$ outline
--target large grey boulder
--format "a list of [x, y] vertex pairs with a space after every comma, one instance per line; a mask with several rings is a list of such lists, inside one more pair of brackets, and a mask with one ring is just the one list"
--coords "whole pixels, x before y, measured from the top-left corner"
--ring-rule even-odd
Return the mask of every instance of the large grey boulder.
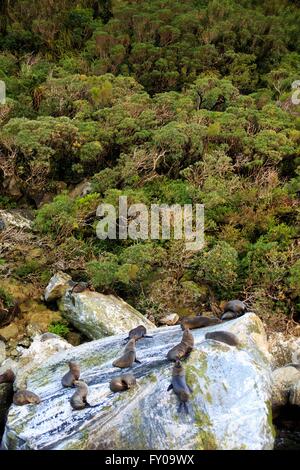
[[63, 272], [59, 271], [51, 277], [50, 281], [45, 290], [44, 297], [45, 301], [48, 302], [56, 300], [61, 298], [65, 293], [68, 288], [70, 288], [71, 283], [72, 279], [69, 275]]
[[48, 340], [44, 340], [45, 334], [36, 336], [28, 349], [23, 348], [22, 354], [17, 364], [19, 364], [15, 370], [16, 377], [14, 384], [14, 389], [21, 389], [26, 388], [26, 384], [28, 379], [34, 371], [47, 361], [52, 356], [61, 351], [65, 351], [74, 347], [62, 338], [56, 335], [50, 336]]
[[272, 405], [274, 410], [286, 405], [289, 403], [291, 404], [300, 406], [300, 363], [299, 368], [292, 366], [287, 365], [287, 366], [276, 369], [272, 372]]
[[65, 318], [90, 339], [98, 339], [107, 336], [129, 332], [133, 328], [139, 325], [143, 325], [148, 329], [154, 329], [155, 325], [139, 312], [124, 301], [116, 296], [103, 294], [87, 290], [80, 293], [72, 293], [68, 290], [59, 304], [60, 311]]
[[291, 336], [287, 337], [283, 333], [279, 332], [273, 332], [268, 339], [269, 346], [269, 350], [272, 356], [271, 364], [273, 368], [278, 368], [284, 366], [289, 363], [300, 363], [300, 337]]
[[[189, 414], [179, 413], [177, 397], [172, 391], [168, 392], [173, 365], [165, 360], [167, 351], [181, 340], [182, 333], [180, 326], [164, 327], [152, 331], [153, 338], [142, 339], [137, 344], [137, 356], [142, 363], [134, 365], [132, 371], [137, 379], [137, 386], [129, 391], [118, 393], [110, 392], [109, 381], [121, 372], [111, 364], [124, 348], [124, 335], [109, 337], [97, 341], [93, 341], [54, 355], [32, 371], [27, 381], [27, 388], [38, 394], [43, 399], [40, 405], [11, 406], [3, 439], [3, 448], [8, 449], [182, 449], [190, 450], [203, 449], [272, 449], [274, 441], [270, 400], [271, 395], [269, 359], [265, 334], [261, 321], [251, 312], [242, 317], [213, 327], [193, 330], [195, 349], [185, 363], [188, 384], [194, 389], [189, 404]], [[61, 388], [61, 378], [68, 369], [67, 363], [70, 359], [78, 361], [81, 367], [81, 378], [87, 382], [90, 390], [89, 401], [94, 407], [72, 412], [69, 400], [74, 390]], [[242, 342], [239, 348], [204, 338], [206, 332], [223, 329], [236, 333]]]

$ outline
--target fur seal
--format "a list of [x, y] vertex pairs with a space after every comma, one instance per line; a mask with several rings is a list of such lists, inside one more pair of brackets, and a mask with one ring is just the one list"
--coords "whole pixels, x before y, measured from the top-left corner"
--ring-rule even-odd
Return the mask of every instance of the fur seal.
[[127, 390], [131, 388], [136, 385], [136, 379], [134, 375], [129, 373], [130, 374], [123, 374], [119, 376], [114, 377], [111, 381], [110, 384], [110, 388], [113, 392], [117, 392]]
[[146, 335], [146, 328], [142, 325], [140, 325], [130, 330], [127, 338], [125, 338], [126, 341], [131, 339], [135, 339], [135, 341], [138, 341], [139, 339], [146, 338], [152, 338], [152, 336]]
[[185, 371], [181, 364], [180, 360], [176, 360], [176, 362], [173, 368], [172, 375], [172, 381], [167, 390], [168, 391], [172, 389], [178, 397], [180, 401], [178, 412], [180, 412], [182, 407], [185, 409], [186, 413], [188, 413], [187, 401], [189, 400], [192, 390], [190, 386], [188, 386], [186, 382]]
[[186, 357], [192, 350], [194, 346], [194, 339], [192, 334], [188, 328], [186, 328], [183, 332], [182, 338], [181, 342], [168, 351], [167, 356], [168, 360], [171, 361], [175, 361], [182, 358]]
[[15, 375], [11, 368], [9, 369], [4, 372], [4, 373], [0, 375], [0, 384], [5, 383], [13, 383], [15, 379]]
[[73, 384], [77, 387], [75, 392], [72, 396], [70, 400], [71, 407], [75, 410], [79, 410], [83, 409], [88, 406], [90, 406], [87, 401], [88, 390], [88, 386], [87, 385], [84, 381], [80, 380], [75, 380]]
[[239, 341], [237, 337], [237, 336], [232, 333], [224, 331], [213, 331], [215, 332], [210, 332], [205, 334], [205, 339], [210, 339], [226, 343], [227, 344], [233, 346], [237, 346], [239, 345]]
[[181, 322], [181, 326], [182, 330], [184, 330], [188, 328], [191, 329], [206, 327], [220, 323], [221, 323], [221, 320], [217, 318], [212, 318], [200, 316], [196, 316], [194, 317], [184, 317]]
[[13, 403], [16, 405], [20, 406], [28, 404], [39, 404], [41, 401], [40, 397], [34, 393], [28, 390], [22, 390], [15, 392], [13, 396]]
[[48, 332], [41, 334], [40, 341], [43, 342], [44, 342], [50, 339], [61, 339], [61, 337], [60, 336], [53, 333]]
[[243, 302], [239, 300], [231, 300], [225, 304], [223, 313], [221, 317], [221, 320], [226, 320], [235, 318], [239, 317], [243, 315], [247, 312], [247, 308], [244, 302]]
[[125, 368], [132, 367], [133, 363], [135, 362], [140, 363], [140, 361], [136, 358], [135, 339], [133, 338], [134, 339], [130, 339], [125, 348], [123, 356], [122, 356], [114, 361], [113, 364], [114, 367]]
[[88, 290], [90, 285], [89, 282], [85, 282], [81, 281], [82, 282], [76, 282], [73, 286], [71, 290], [71, 294], [76, 293], [80, 293], [84, 291], [84, 290]]
[[80, 375], [80, 369], [78, 364], [74, 362], [71, 361], [68, 363], [69, 367], [69, 372], [65, 374], [62, 378], [61, 382], [64, 388], [65, 387], [71, 387], [73, 386], [75, 381], [79, 379]]

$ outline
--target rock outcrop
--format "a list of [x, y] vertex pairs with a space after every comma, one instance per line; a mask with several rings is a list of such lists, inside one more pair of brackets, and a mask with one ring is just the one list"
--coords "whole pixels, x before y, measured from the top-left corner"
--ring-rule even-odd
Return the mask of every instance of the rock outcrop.
[[288, 365], [274, 370], [272, 374], [272, 405], [275, 411], [288, 404], [296, 405], [300, 406], [300, 363], [298, 368]]
[[300, 363], [300, 337], [296, 337], [292, 336], [288, 338], [281, 332], [275, 332], [270, 335], [268, 339], [269, 343], [269, 350], [272, 356], [271, 364], [273, 368], [278, 368], [292, 362], [296, 363]]
[[171, 313], [159, 319], [159, 323], [163, 325], [167, 325], [169, 326], [174, 325], [178, 322], [179, 318], [180, 318], [178, 314], [174, 313]]
[[[124, 334], [90, 342], [58, 353], [37, 365], [27, 378], [27, 387], [42, 398], [42, 404], [19, 407], [12, 405], [9, 412], [2, 445], [6, 449], [182, 449], [190, 450], [203, 449], [272, 449], [274, 441], [270, 401], [271, 393], [271, 374], [265, 333], [261, 322], [255, 314], [249, 313], [242, 317], [222, 324], [206, 328], [193, 330], [195, 349], [184, 363], [188, 383], [194, 391], [188, 403], [189, 413], [178, 413], [178, 402], [175, 393], [166, 391], [170, 383], [173, 365], [166, 360], [167, 351], [181, 340], [182, 334], [180, 326], [165, 327], [150, 331], [154, 338], [142, 339], [137, 343], [137, 355], [142, 364], [136, 364], [131, 370], [137, 379], [137, 386], [125, 392], [114, 393], [109, 390], [110, 379], [120, 373], [111, 364], [124, 348]], [[67, 363], [70, 359], [80, 363], [81, 377], [90, 386], [89, 401], [93, 407], [78, 411], [72, 411], [69, 400], [74, 390], [61, 388], [61, 378], [67, 370]], [[222, 329], [238, 335], [241, 344], [238, 348], [212, 340], [205, 340], [205, 333]]]
[[31, 228], [31, 224], [32, 224], [30, 220], [22, 215], [21, 211], [14, 210], [10, 211], [0, 210], [0, 219], [3, 223], [3, 225], [5, 229], [12, 228], [24, 230], [30, 230]]
[[24, 349], [21, 357], [18, 362], [18, 366], [15, 372], [16, 374], [16, 378], [14, 384], [15, 389], [22, 388], [26, 388], [27, 381], [31, 374], [43, 364], [46, 363], [49, 358], [61, 351], [65, 351], [74, 348], [68, 342], [56, 335], [50, 336], [48, 340], [43, 341], [43, 335], [39, 336], [36, 336], [28, 349]]
[[62, 315], [80, 331], [86, 335], [89, 339], [98, 339], [103, 337], [127, 332], [138, 325], [143, 325], [148, 329], [154, 329], [155, 325], [139, 312], [120, 298], [112, 295], [105, 295], [100, 293], [87, 290], [80, 293], [73, 293], [69, 290], [60, 301], [59, 306]]
[[46, 302], [48, 302], [56, 300], [61, 298], [65, 293], [68, 288], [70, 288], [70, 282], [72, 281], [71, 277], [67, 274], [59, 271], [59, 272], [52, 276], [45, 290], [44, 297]]

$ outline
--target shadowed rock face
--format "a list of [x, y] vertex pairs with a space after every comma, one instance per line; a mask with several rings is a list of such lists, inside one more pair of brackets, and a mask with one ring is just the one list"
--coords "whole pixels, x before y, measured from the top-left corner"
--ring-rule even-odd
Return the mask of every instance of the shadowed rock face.
[[[2, 445], [7, 449], [185, 449], [189, 450], [204, 449], [272, 449], [274, 441], [269, 401], [271, 396], [269, 359], [265, 334], [260, 320], [251, 312], [242, 317], [220, 325], [193, 330], [195, 349], [184, 363], [187, 382], [193, 390], [188, 406], [190, 414], [178, 413], [178, 399], [172, 391], [166, 392], [171, 380], [173, 365], [166, 360], [167, 351], [181, 340], [182, 332], [180, 326], [166, 327], [151, 331], [153, 339], [141, 339], [137, 345], [137, 355], [142, 362], [123, 372], [133, 372], [137, 379], [137, 387], [121, 393], [110, 392], [109, 383], [112, 377], [119, 375], [119, 370], [112, 367], [113, 360], [120, 355], [124, 346], [124, 335], [110, 337], [84, 344], [52, 356], [31, 374], [26, 387], [38, 394], [42, 400], [41, 405], [26, 405], [21, 409], [13, 405], [10, 409]], [[60, 381], [69, 360], [75, 360], [80, 363], [81, 377], [89, 386], [89, 404], [98, 406], [73, 412], [68, 401], [75, 390], [63, 389]], [[204, 340], [205, 333], [219, 329], [230, 331], [238, 336], [242, 346], [234, 347], [212, 340]]]

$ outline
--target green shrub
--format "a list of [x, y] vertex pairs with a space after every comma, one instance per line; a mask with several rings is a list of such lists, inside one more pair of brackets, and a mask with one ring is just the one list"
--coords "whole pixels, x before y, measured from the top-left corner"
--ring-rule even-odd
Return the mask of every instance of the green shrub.
[[14, 300], [11, 294], [4, 289], [5, 288], [0, 287], [0, 299], [2, 302], [5, 308], [10, 308], [14, 306]]
[[228, 290], [234, 287], [238, 277], [238, 270], [239, 266], [238, 261], [238, 252], [226, 242], [218, 242], [210, 251], [204, 251], [198, 255], [196, 263], [197, 265], [197, 276], [200, 280], [204, 280], [217, 289], [221, 289]]
[[70, 331], [66, 323], [58, 322], [52, 322], [49, 326], [48, 331], [51, 333], [56, 334], [64, 338], [66, 338], [66, 337]]
[[15, 269], [14, 273], [17, 277], [21, 278], [25, 278], [41, 270], [41, 266], [36, 260], [32, 260], [23, 264]]

